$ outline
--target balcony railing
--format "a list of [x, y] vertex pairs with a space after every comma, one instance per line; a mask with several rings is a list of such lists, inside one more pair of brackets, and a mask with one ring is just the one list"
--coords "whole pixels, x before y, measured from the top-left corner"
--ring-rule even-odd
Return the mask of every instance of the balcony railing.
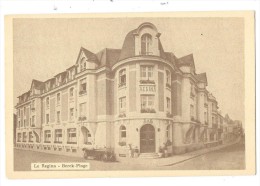
[[81, 90], [80, 92], [79, 90], [79, 95], [82, 95], [87, 93], [87, 91], [85, 90]]
[[126, 82], [118, 84], [118, 88], [126, 86]]
[[141, 113], [156, 113], [155, 109], [151, 108], [142, 108], [141, 111]]
[[167, 112], [166, 115], [166, 117], [171, 118], [173, 117], [173, 114], [169, 112]]
[[146, 79], [148, 80], [140, 80], [140, 84], [155, 84], [155, 81], [153, 80]]
[[120, 113], [118, 117], [121, 118], [127, 117], [126, 116], [126, 114], [124, 113]]
[[87, 120], [87, 117], [85, 116], [80, 116], [78, 119], [78, 121], [83, 121]]

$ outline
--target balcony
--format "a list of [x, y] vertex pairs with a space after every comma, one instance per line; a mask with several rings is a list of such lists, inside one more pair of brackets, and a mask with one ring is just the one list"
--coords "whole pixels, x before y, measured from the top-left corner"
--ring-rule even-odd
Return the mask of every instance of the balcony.
[[122, 118], [126, 117], [126, 114], [125, 113], [121, 113], [117, 116], [120, 118]]
[[141, 111], [141, 113], [156, 113], [155, 109], [151, 108], [142, 108]]
[[173, 114], [169, 112], [167, 112], [166, 115], [166, 117], [171, 118], [173, 117]]
[[126, 86], [126, 82], [118, 84], [118, 88], [125, 87]]
[[79, 95], [82, 95], [87, 93], [87, 91], [85, 90], [81, 90], [80, 92], [79, 90]]
[[140, 80], [140, 84], [155, 84], [155, 81], [153, 80], [146, 79], [148, 80]]
[[86, 121], [87, 119], [87, 117], [85, 116], [80, 116], [78, 119], [78, 121]]

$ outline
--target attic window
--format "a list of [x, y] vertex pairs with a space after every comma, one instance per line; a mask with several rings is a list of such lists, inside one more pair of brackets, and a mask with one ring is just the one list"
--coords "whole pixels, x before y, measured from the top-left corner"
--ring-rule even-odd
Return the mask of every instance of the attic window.
[[81, 72], [85, 70], [86, 68], [86, 59], [84, 57], [81, 59], [80, 66], [80, 70]]
[[150, 55], [152, 54], [151, 50], [152, 40], [152, 36], [149, 34], [144, 34], [141, 38], [141, 55]]

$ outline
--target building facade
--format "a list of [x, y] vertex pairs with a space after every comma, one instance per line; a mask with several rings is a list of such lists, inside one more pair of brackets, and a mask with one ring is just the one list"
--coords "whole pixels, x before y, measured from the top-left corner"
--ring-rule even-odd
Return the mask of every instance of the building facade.
[[223, 118], [218, 111], [218, 103], [215, 97], [206, 88], [208, 84], [206, 73], [196, 74], [193, 54], [178, 58], [171, 52], [164, 51], [157, 28], [151, 23], [144, 23], [127, 34], [121, 49], [110, 49], [106, 48], [97, 53], [93, 53], [84, 48], [80, 49], [76, 64], [44, 82], [36, 80], [32, 81], [30, 90], [18, 97], [19, 101], [16, 106], [17, 114], [16, 147], [25, 148], [53, 153], [59, 153], [80, 154], [82, 148], [112, 148], [118, 156], [125, 156], [131, 148], [137, 149], [141, 153], [158, 153], [162, 147], [167, 146], [168, 153], [179, 154], [202, 148], [211, 144], [218, 144], [223, 137]]

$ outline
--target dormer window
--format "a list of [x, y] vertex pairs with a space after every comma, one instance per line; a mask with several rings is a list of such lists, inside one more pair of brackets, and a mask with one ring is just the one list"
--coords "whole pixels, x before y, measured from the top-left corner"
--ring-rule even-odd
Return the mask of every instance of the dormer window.
[[82, 58], [80, 64], [80, 70], [81, 72], [85, 70], [86, 68], [86, 62], [85, 58]]
[[151, 50], [152, 40], [152, 36], [149, 34], [144, 34], [141, 38], [141, 55], [150, 55], [152, 54]]

